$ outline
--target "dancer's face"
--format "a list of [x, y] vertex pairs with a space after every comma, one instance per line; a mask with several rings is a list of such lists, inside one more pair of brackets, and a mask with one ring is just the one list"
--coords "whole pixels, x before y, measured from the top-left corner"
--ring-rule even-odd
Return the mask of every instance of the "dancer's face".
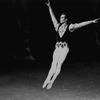
[[66, 15], [64, 14], [63, 13], [60, 17], [60, 23], [63, 23], [67, 21], [66, 17], [65, 19]]

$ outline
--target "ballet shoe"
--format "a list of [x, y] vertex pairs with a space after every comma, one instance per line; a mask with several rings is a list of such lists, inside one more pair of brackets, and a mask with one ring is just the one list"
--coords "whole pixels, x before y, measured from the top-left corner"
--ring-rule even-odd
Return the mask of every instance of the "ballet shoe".
[[48, 83], [44, 83], [42, 87], [43, 88], [45, 88], [47, 84]]
[[48, 90], [52, 88], [52, 82], [50, 82], [49, 84], [48, 82], [47, 88]]
[[50, 81], [48, 80], [46, 80], [43, 85], [42, 88], [45, 88], [48, 83], [50, 83]]

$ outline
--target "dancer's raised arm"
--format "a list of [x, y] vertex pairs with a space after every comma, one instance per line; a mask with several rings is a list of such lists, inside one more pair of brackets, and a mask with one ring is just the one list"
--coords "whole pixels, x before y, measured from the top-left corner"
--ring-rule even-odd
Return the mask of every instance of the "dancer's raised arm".
[[93, 23], [97, 23], [100, 18], [98, 18], [93, 20], [87, 21], [85, 21], [80, 23], [70, 24], [69, 28], [70, 32], [72, 32], [77, 29], [82, 27]]
[[50, 1], [48, 0], [48, 3], [45, 4], [48, 6], [50, 15], [54, 26], [56, 31], [58, 30], [59, 23], [58, 23], [56, 18], [54, 14], [50, 5]]

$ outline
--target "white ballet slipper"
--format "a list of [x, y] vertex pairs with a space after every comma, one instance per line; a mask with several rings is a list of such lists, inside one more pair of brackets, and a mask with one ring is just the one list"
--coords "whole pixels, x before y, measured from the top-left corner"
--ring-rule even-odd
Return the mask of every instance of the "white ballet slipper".
[[52, 87], [52, 82], [50, 82], [49, 84], [48, 82], [47, 89], [51, 89]]

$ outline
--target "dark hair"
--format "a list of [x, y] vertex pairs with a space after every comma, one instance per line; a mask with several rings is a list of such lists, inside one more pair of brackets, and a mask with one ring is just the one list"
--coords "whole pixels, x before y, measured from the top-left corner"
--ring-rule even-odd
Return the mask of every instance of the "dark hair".
[[62, 13], [61, 15], [66, 15], [66, 13]]
[[61, 18], [61, 15], [65, 15], [65, 20], [67, 18], [68, 19], [66, 15], [66, 13], [62, 13], [60, 16]]

